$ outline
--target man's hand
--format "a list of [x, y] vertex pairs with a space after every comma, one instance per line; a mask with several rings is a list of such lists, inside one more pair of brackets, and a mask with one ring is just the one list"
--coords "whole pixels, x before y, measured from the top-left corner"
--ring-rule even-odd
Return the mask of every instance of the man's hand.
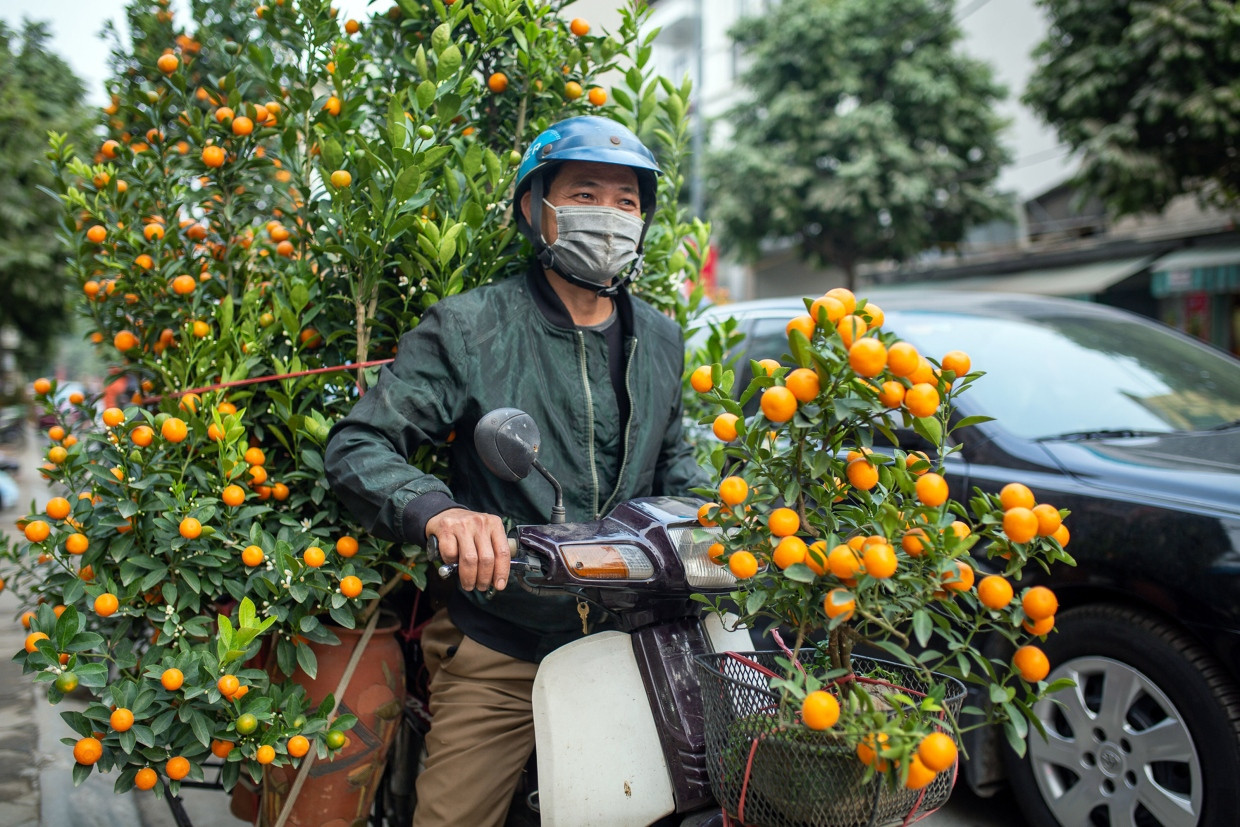
[[457, 563], [460, 585], [467, 590], [485, 591], [493, 586], [498, 591], [506, 587], [510, 563], [509, 545], [501, 519], [494, 515], [470, 511], [462, 508], [454, 508], [439, 513], [426, 522], [425, 535], [437, 537], [440, 555], [444, 563]]

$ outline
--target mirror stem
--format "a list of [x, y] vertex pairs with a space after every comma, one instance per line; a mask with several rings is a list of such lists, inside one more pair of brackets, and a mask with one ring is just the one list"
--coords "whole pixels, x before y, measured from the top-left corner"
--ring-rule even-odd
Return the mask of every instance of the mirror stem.
[[552, 508], [550, 524], [562, 524], [566, 523], [566, 513], [563, 503], [563, 498], [561, 485], [555, 479], [537, 459], [533, 459], [532, 466], [552, 485], [555, 495], [555, 503]]

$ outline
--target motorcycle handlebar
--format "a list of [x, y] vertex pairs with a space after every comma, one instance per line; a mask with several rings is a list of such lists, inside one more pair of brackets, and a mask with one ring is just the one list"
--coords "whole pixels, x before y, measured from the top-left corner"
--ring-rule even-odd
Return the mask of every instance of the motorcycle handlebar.
[[[427, 544], [426, 548], [428, 559], [432, 564], [438, 562], [437, 572], [441, 579], [448, 579], [458, 571], [458, 563], [443, 563], [439, 550], [438, 538], [432, 535], [427, 538]], [[518, 549], [518, 544], [516, 538], [508, 538], [508, 542], [510, 557], [514, 558]]]

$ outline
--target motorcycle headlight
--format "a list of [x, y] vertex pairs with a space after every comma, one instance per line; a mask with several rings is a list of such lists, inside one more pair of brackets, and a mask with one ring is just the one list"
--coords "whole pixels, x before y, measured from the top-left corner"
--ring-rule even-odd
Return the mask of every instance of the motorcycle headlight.
[[586, 580], [625, 580], [642, 581], [651, 579], [654, 575], [654, 565], [645, 553], [637, 546], [625, 544], [576, 544], [562, 547], [562, 556], [569, 572], [576, 578]]
[[694, 588], [722, 590], [731, 590], [736, 584], [736, 579], [727, 566], [721, 566], [710, 558], [708, 551], [711, 545], [722, 540], [723, 534], [720, 528], [705, 528], [693, 524], [669, 527], [669, 536], [684, 567], [688, 584]]

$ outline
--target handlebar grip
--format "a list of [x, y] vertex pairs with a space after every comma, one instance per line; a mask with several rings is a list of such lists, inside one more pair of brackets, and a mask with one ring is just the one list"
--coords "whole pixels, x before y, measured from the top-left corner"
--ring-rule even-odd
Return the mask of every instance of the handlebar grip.
[[428, 559], [431, 563], [440, 562], [437, 571], [440, 578], [445, 580], [450, 578], [456, 572], [458, 567], [456, 563], [443, 563], [440, 555], [438, 539], [433, 534], [427, 537], [427, 545], [426, 547]]
[[[450, 578], [453, 574], [457, 573], [458, 567], [457, 563], [444, 563], [440, 555], [437, 536], [432, 535], [427, 538], [426, 548], [428, 560], [432, 563], [439, 563], [437, 570], [439, 577], [445, 580]], [[508, 538], [508, 546], [511, 558], [515, 558], [519, 547], [517, 538]]]

